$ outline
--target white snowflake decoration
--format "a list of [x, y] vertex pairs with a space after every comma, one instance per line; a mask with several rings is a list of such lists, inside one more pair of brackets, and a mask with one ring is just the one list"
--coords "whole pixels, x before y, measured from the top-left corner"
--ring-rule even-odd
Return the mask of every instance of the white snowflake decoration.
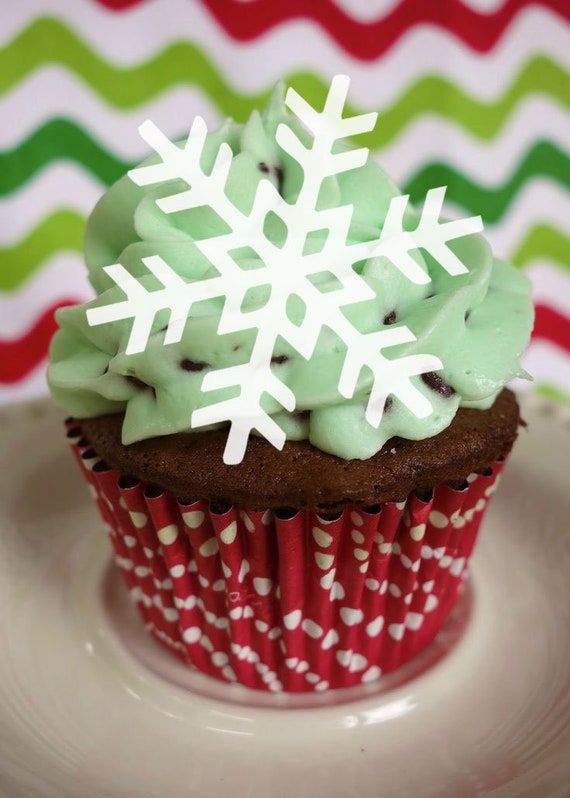
[[[268, 179], [259, 183], [251, 211], [245, 215], [227, 197], [225, 190], [233, 155], [228, 143], [221, 143], [211, 174], [205, 174], [199, 163], [208, 132], [204, 120], [197, 116], [183, 149], [173, 143], [149, 120], [139, 128], [142, 136], [163, 162], [135, 169], [128, 174], [136, 184], [146, 186], [181, 178], [190, 188], [156, 201], [166, 214], [209, 205], [229, 226], [230, 233], [194, 242], [218, 272], [218, 277], [187, 283], [158, 255], [142, 259], [164, 287], [150, 293], [118, 263], [104, 268], [128, 299], [87, 311], [89, 325], [134, 318], [126, 353], [144, 352], [157, 311], [170, 309], [164, 344], [180, 342], [192, 304], [207, 299], [226, 297], [217, 332], [223, 334], [258, 328], [249, 362], [208, 372], [202, 382], [202, 391], [239, 386], [238, 396], [194, 410], [190, 421], [193, 429], [229, 420], [230, 428], [223, 460], [230, 465], [242, 461], [250, 434], [254, 429], [280, 450], [284, 445], [286, 434], [260, 404], [266, 393], [291, 412], [297, 406], [294, 394], [270, 369], [277, 337], [285, 339], [303, 358], [310, 359], [323, 326], [332, 329], [348, 348], [338, 387], [343, 398], [352, 399], [361, 369], [368, 366], [374, 378], [365, 416], [373, 428], [379, 426], [387, 396], [394, 395], [419, 419], [432, 412], [430, 401], [411, 383], [411, 377], [443, 368], [440, 359], [427, 353], [388, 360], [382, 350], [416, 339], [405, 324], [363, 335], [347, 319], [341, 308], [375, 297], [372, 288], [353, 270], [354, 263], [383, 254], [413, 283], [428, 283], [430, 278], [409, 253], [421, 246], [452, 276], [468, 270], [447, 245], [450, 240], [483, 230], [480, 217], [440, 223], [439, 218], [446, 187], [429, 190], [417, 230], [408, 233], [402, 227], [409, 196], [394, 197], [377, 240], [347, 245], [353, 209], [352, 204], [325, 210], [315, 209], [324, 178], [363, 166], [369, 156], [367, 148], [332, 153], [335, 141], [373, 129], [377, 115], [372, 113], [342, 118], [350, 80], [346, 76], [334, 77], [323, 110], [319, 113], [292, 89], [287, 92], [286, 105], [313, 134], [313, 144], [308, 149], [288, 125], [279, 124], [275, 141], [303, 168], [303, 183], [294, 205], [286, 202]], [[264, 224], [269, 211], [279, 216], [288, 230], [286, 240], [278, 246], [264, 235]], [[269, 286], [271, 295], [264, 306], [244, 314], [241, 308], [246, 292], [257, 286]], [[256, 251], [265, 268], [242, 270], [229, 253], [246, 246]], [[306, 305], [305, 319], [299, 327], [289, 320], [286, 309], [290, 296], [298, 296]], [[342, 287], [323, 294], [309, 278], [320, 272], [331, 272]], [[328, 232], [323, 248], [318, 253], [304, 254], [307, 237], [316, 230]]]

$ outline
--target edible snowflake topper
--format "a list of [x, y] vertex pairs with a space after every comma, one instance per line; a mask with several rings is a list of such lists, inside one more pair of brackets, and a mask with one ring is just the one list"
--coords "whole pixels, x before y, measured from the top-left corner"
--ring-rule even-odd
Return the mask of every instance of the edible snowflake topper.
[[[296, 409], [296, 396], [270, 367], [277, 339], [282, 338], [306, 360], [312, 355], [322, 328], [329, 327], [347, 347], [337, 390], [348, 400], [353, 397], [361, 370], [366, 366], [373, 376], [365, 417], [371, 426], [378, 428], [388, 395], [396, 396], [418, 419], [431, 415], [432, 405], [410, 378], [444, 367], [438, 357], [425, 353], [387, 359], [382, 350], [417, 339], [404, 324], [364, 334], [351, 324], [341, 309], [374, 297], [374, 291], [352, 266], [371, 257], [384, 256], [412, 283], [423, 284], [431, 279], [409, 253], [422, 247], [452, 276], [469, 271], [447, 244], [454, 239], [483, 230], [481, 217], [441, 222], [439, 218], [446, 189], [442, 187], [428, 191], [417, 229], [405, 232], [403, 220], [410, 196], [392, 198], [383, 227], [375, 240], [347, 244], [353, 209], [351, 204], [317, 211], [317, 201], [324, 178], [363, 166], [369, 157], [367, 147], [333, 152], [334, 144], [341, 139], [374, 129], [376, 112], [342, 118], [350, 78], [337, 75], [333, 80], [323, 110], [317, 111], [289, 87], [285, 104], [312, 134], [312, 145], [307, 147], [286, 123], [278, 125], [275, 142], [301, 166], [304, 179], [294, 204], [286, 201], [269, 179], [260, 180], [250, 213], [242, 213], [224, 193], [234, 155], [228, 143], [221, 143], [211, 173], [203, 172], [200, 161], [208, 130], [202, 117], [196, 117], [183, 149], [168, 139], [150, 120], [140, 125], [141, 136], [160, 157], [161, 163], [136, 168], [128, 174], [139, 187], [182, 179], [189, 189], [156, 200], [159, 208], [166, 214], [209, 205], [229, 227], [230, 232], [194, 242], [219, 274], [210, 278], [187, 283], [158, 254], [141, 259], [164, 287], [150, 292], [118, 262], [103, 269], [125, 293], [126, 300], [87, 310], [88, 323], [93, 326], [133, 318], [126, 355], [145, 351], [156, 314], [168, 308], [170, 317], [163, 344], [179, 343], [193, 304], [208, 299], [225, 297], [217, 331], [220, 335], [258, 328], [249, 362], [206, 372], [201, 387], [203, 392], [238, 387], [237, 395], [194, 410], [189, 421], [192, 429], [227, 421], [230, 425], [223, 461], [230, 465], [241, 462], [253, 429], [281, 450], [287, 435], [261, 404], [265, 393], [290, 412]], [[275, 213], [288, 229], [285, 242], [273, 243], [263, 232], [268, 213]], [[249, 289], [268, 285], [269, 297], [263, 306], [244, 312], [241, 306]], [[242, 248], [254, 249], [264, 267], [242, 270], [231, 253]], [[307, 310], [300, 326], [289, 320], [286, 306], [291, 296], [300, 297]], [[311, 279], [323, 272], [332, 273], [338, 282], [337, 290], [321, 292]], [[326, 237], [321, 251], [305, 253], [307, 236], [324, 229]]]

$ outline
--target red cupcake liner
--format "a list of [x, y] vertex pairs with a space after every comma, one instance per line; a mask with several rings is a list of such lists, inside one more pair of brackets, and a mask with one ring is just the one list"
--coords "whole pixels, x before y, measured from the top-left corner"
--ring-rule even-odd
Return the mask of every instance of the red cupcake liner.
[[328, 522], [309, 510], [286, 518], [274, 511], [256, 512], [235, 505], [219, 514], [203, 499], [184, 506], [173, 495], [124, 478], [108, 467], [82, 437], [80, 428], [69, 421], [68, 437], [109, 533], [117, 565], [150, 633], [184, 662], [213, 677], [259, 690], [304, 692], [346, 687], [375, 680], [409, 661], [433, 641], [453, 608], [486, 506], [505, 462], [497, 462], [487, 475], [471, 475], [460, 490], [438, 485], [428, 502], [413, 495], [400, 504], [391, 502], [370, 510], [347, 508], [338, 519]]

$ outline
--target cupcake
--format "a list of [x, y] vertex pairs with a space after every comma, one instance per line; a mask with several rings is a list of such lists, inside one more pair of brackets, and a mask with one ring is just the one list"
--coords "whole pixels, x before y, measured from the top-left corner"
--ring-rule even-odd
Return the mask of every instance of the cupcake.
[[343, 118], [348, 80], [334, 79], [323, 109], [318, 112], [291, 90], [276, 89], [266, 109], [241, 125], [229, 120], [212, 134], [197, 118], [185, 143], [174, 145], [150, 122], [140, 132], [157, 154], [112, 186], [93, 211], [86, 228], [85, 260], [97, 297], [85, 305], [59, 310], [48, 375], [52, 395], [71, 415], [67, 434], [105, 522], [120, 570], [149, 632], [182, 661], [216, 678], [262, 690], [304, 692], [338, 688], [376, 680], [412, 659], [434, 640], [455, 604], [480, 524], [520, 425], [518, 405], [505, 384], [524, 373], [519, 362], [530, 335], [533, 315], [528, 282], [516, 269], [492, 256], [478, 217], [447, 222], [439, 217], [445, 189], [431, 190], [421, 211], [414, 209], [364, 148], [350, 147], [340, 139], [372, 129], [375, 114]]

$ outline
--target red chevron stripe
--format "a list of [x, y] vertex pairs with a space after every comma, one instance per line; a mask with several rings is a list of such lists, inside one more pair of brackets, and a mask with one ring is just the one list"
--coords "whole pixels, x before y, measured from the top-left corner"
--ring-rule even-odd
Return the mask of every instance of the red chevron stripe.
[[[549, 9], [565, 19], [570, 19], [570, 1], [560, 0], [507, 0], [501, 8], [490, 14], [478, 13], [458, 0], [427, 2], [420, 0], [403, 0], [388, 14], [371, 22], [362, 22], [352, 18], [331, 0], [279, 0], [249, 0], [245, 3], [240, 0], [200, 0], [229, 35], [240, 41], [247, 41], [262, 35], [275, 26], [295, 18], [307, 18], [316, 22], [342, 47], [350, 54], [362, 60], [372, 60], [384, 54], [407, 31], [420, 24], [434, 25], [448, 31], [475, 51], [486, 52], [496, 44], [512, 21], [525, 7], [539, 5]], [[121, 0], [98, 0], [102, 2], [118, 2]]]
[[127, 10], [132, 7], [139, 5], [143, 2], [148, 2], [148, 0], [95, 0], [95, 2], [104, 7], [110, 10], [119, 12]]
[[25, 334], [19, 338], [12, 340], [0, 340], [0, 384], [13, 384], [23, 379], [46, 357], [50, 341], [57, 327], [54, 317], [57, 308], [77, 303], [73, 300], [62, 300], [47, 310], [43, 314]]
[[570, 318], [564, 315], [558, 311], [548, 306], [539, 304], [535, 308], [536, 314], [533, 335], [533, 339], [543, 339], [556, 345], [570, 354]]

